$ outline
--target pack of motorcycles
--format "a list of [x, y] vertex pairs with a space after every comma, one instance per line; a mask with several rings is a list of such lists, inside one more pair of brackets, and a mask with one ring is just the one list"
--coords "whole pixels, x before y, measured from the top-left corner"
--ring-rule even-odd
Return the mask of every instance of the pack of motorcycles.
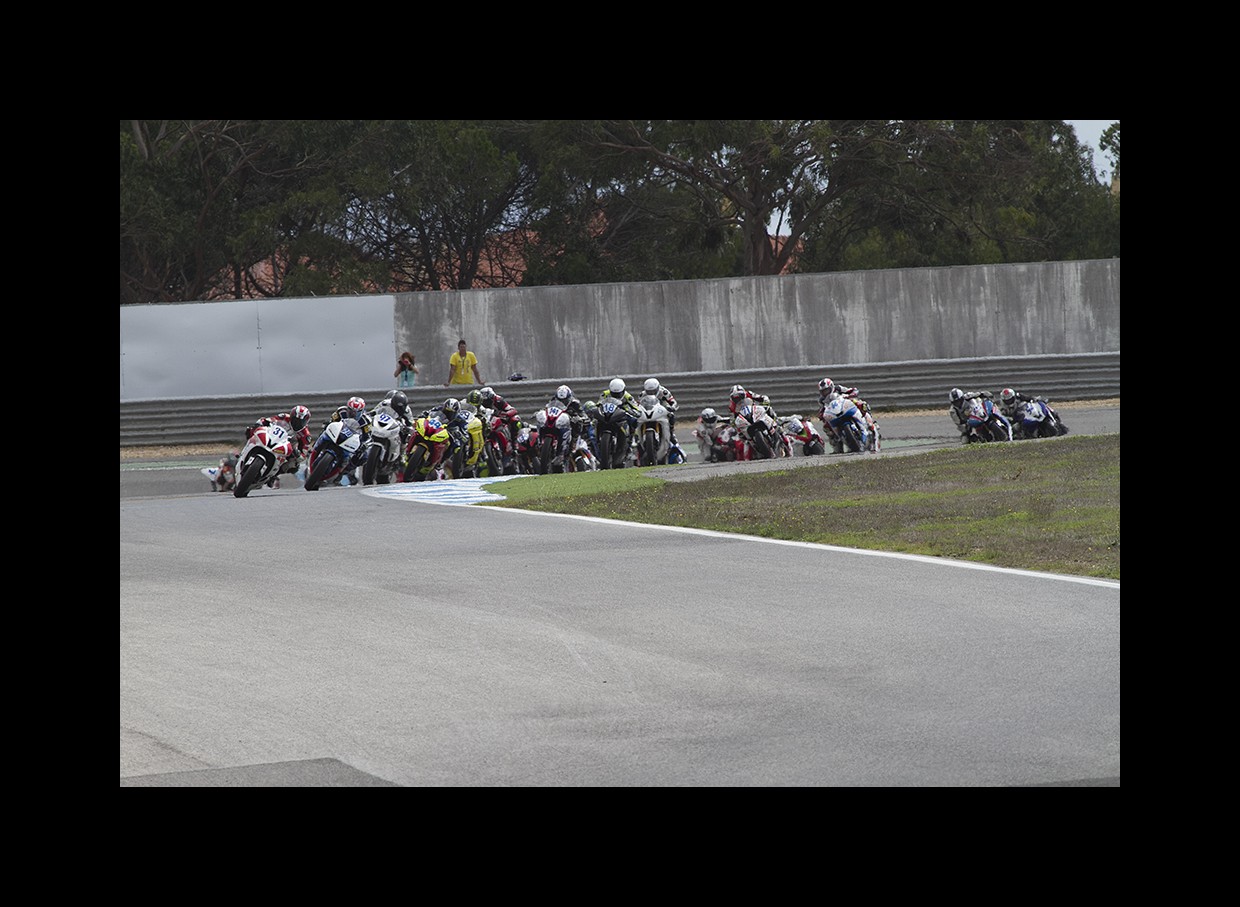
[[[371, 415], [363, 425], [352, 419], [327, 423], [298, 474], [308, 491], [329, 485], [370, 484], [518, 474], [542, 474], [653, 465], [685, 463], [685, 452], [672, 437], [669, 414], [654, 397], [642, 397], [637, 424], [614, 403], [606, 403], [572, 433], [569, 415], [550, 404], [537, 412], [532, 423], [523, 423], [514, 439], [509, 425], [485, 407], [472, 412], [467, 428], [454, 436], [448, 427], [426, 415], [415, 419], [411, 432], [386, 411]], [[758, 402], [741, 408], [733, 420], [707, 424], [700, 419], [692, 433], [706, 462], [722, 462], [825, 453], [828, 446], [836, 453], [881, 450], [880, 427], [846, 398], [835, 397], [825, 402], [821, 416], [825, 437], [801, 414], [777, 418]], [[265, 484], [277, 488], [280, 476], [295, 462], [293, 443], [286, 430], [277, 424], [256, 431], [242, 450], [222, 459], [218, 466], [201, 469], [214, 491], [232, 491], [238, 498]], [[1064, 435], [1069, 429], [1042, 397], [1020, 404], [1011, 420], [986, 398], [969, 401], [967, 443], [1009, 441]], [[572, 450], [561, 450], [563, 439], [575, 436]]]

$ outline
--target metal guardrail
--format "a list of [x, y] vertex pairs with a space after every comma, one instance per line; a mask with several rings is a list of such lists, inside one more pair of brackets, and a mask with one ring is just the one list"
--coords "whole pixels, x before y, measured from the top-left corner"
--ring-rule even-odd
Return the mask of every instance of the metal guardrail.
[[[829, 365], [718, 372], [663, 373], [655, 376], [676, 395], [682, 420], [696, 417], [703, 407], [727, 408], [730, 387], [739, 383], [755, 393], [768, 394], [779, 412], [811, 414], [817, 409], [817, 382], [826, 375], [841, 384], [856, 386], [875, 412], [946, 407], [950, 388], [998, 390], [1006, 385], [1056, 401], [1104, 399], [1120, 396], [1120, 352], [1096, 353]], [[260, 416], [287, 410], [300, 403], [312, 411], [312, 430], [321, 424], [321, 418], [357, 393], [373, 407], [392, 388], [352, 389], [326, 393], [182, 398], [120, 402], [120, 447], [223, 443], [240, 445], [245, 426]], [[596, 399], [614, 376], [610, 375], [496, 383], [490, 385], [527, 417], [553, 397], [556, 387], [566, 382], [582, 400]], [[473, 388], [430, 385], [404, 389], [416, 413], [453, 395], [463, 397]], [[619, 375], [635, 394], [649, 375]]]

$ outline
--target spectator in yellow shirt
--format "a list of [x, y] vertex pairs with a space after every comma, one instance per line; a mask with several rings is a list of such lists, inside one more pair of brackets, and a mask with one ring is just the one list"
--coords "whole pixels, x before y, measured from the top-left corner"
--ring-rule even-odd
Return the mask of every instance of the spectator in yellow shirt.
[[[462, 338], [458, 344], [458, 351], [450, 356], [450, 364], [449, 377], [444, 386], [458, 385], [483, 384], [478, 368], [476, 355], [467, 349], [467, 342]], [[470, 372], [476, 381], [470, 378]]]

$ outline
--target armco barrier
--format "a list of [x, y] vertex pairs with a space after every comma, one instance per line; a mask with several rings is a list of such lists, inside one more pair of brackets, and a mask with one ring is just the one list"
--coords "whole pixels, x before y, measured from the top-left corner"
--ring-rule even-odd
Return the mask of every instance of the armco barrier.
[[[825, 375], [842, 384], [856, 386], [876, 412], [942, 407], [946, 415], [948, 391], [953, 387], [995, 391], [1008, 386], [1057, 401], [1104, 399], [1120, 396], [1120, 352], [1098, 353], [832, 365], [722, 372], [671, 373], [655, 375], [678, 399], [681, 421], [693, 421], [705, 406], [726, 410], [730, 387], [738, 383], [755, 392], [769, 395], [778, 412], [812, 414], [817, 406], [817, 382]], [[121, 402], [120, 407], [120, 447], [221, 443], [240, 446], [244, 427], [254, 420], [304, 403], [312, 411], [311, 429], [317, 429], [329, 413], [357, 393], [372, 407], [391, 388], [378, 388], [289, 396], [198, 397]], [[494, 389], [527, 417], [553, 397], [557, 386], [566, 382], [582, 400], [596, 399], [614, 376], [610, 375], [549, 380], [493, 383]], [[415, 412], [420, 412], [451, 395], [463, 398], [473, 387], [430, 385], [405, 389]], [[648, 375], [621, 375], [635, 395]]]

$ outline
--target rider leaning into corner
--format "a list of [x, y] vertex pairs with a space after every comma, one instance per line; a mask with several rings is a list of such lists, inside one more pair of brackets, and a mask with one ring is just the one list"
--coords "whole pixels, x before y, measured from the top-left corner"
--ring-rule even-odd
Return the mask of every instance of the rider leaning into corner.
[[308, 455], [312, 437], [307, 426], [311, 417], [310, 410], [303, 405], [297, 405], [289, 412], [283, 412], [272, 416], [260, 418], [245, 429], [244, 436], [247, 443], [257, 427], [279, 423], [286, 427], [294, 447], [294, 456], [285, 461], [278, 474], [268, 481], [268, 487], [279, 488], [279, 474], [297, 472], [303, 460]]
[[974, 391], [966, 392], [959, 388], [952, 388], [949, 393], [949, 400], [950, 404], [949, 413], [961, 434], [961, 440], [967, 443], [969, 438], [968, 416], [964, 413], [968, 401], [976, 398], [993, 399], [992, 394], [988, 391]]

